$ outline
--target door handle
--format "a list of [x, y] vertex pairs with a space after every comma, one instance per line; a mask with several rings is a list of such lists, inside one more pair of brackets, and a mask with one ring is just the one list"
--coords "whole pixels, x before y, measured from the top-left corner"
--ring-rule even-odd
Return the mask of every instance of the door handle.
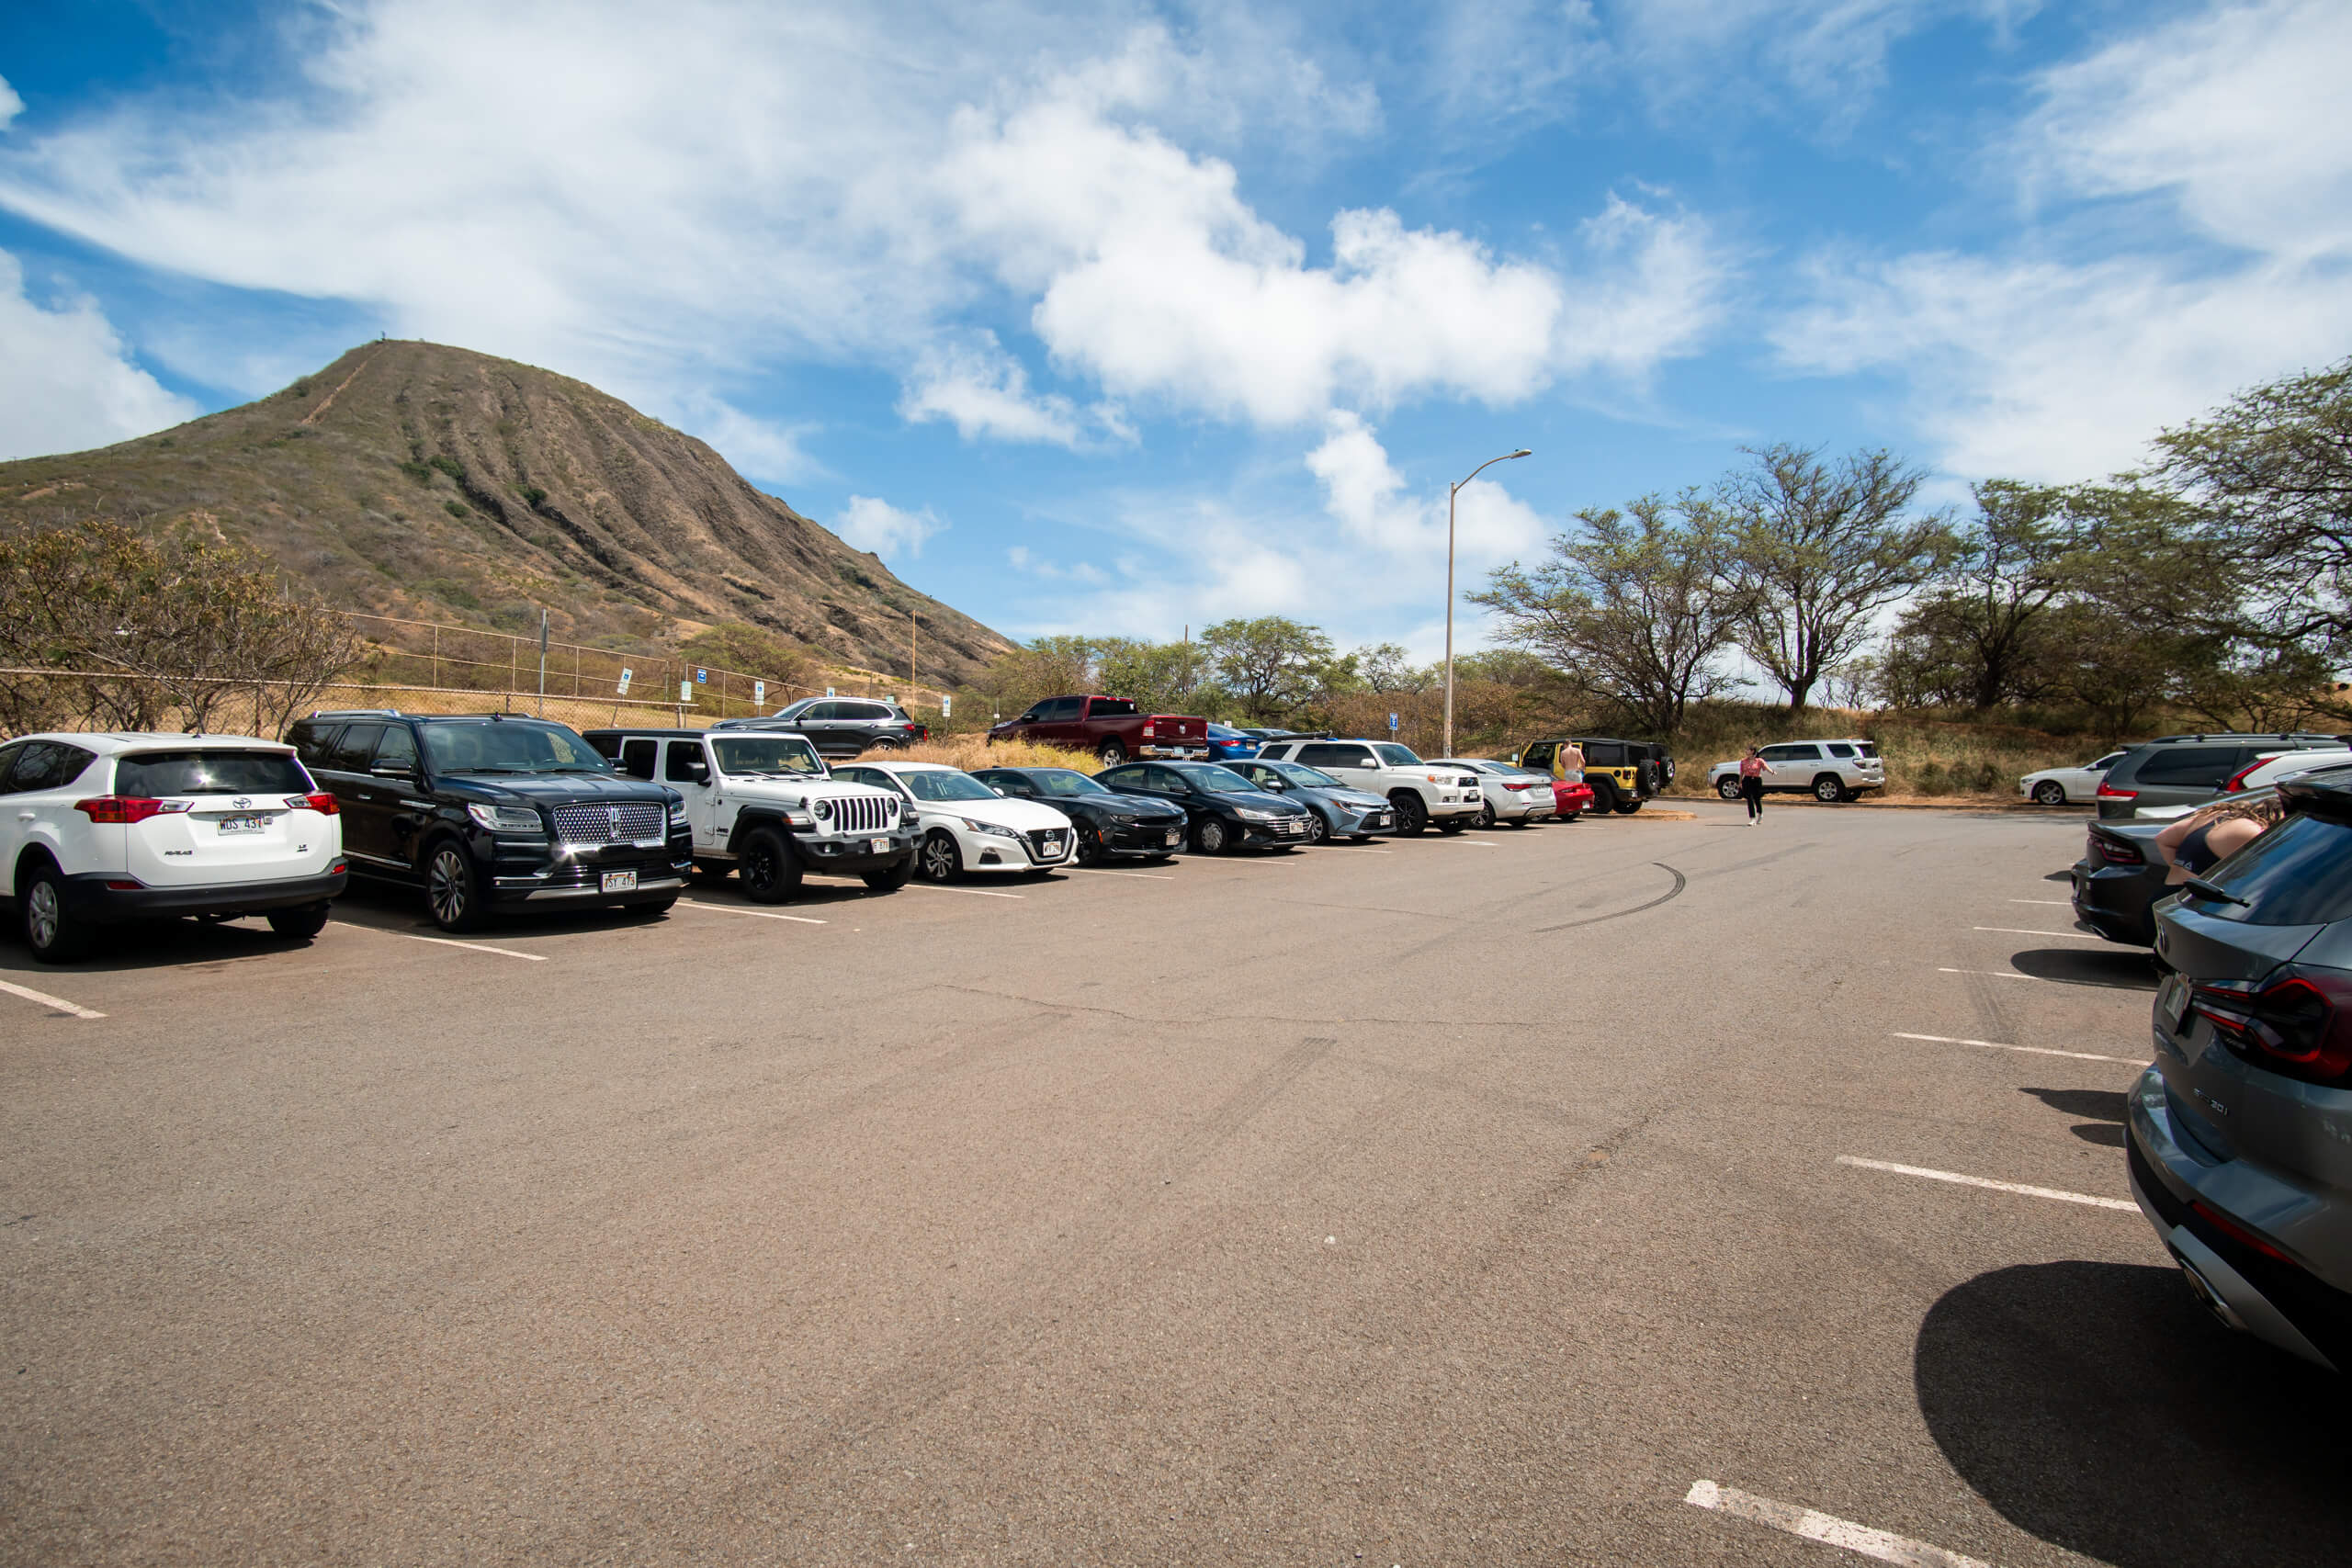
[[36, 819], [36, 812], [28, 810], [18, 812], [18, 821], [29, 821]]

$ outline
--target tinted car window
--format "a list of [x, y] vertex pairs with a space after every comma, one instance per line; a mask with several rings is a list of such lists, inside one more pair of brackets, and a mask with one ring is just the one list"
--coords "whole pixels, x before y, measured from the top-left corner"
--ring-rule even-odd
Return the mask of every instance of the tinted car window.
[[340, 772], [363, 773], [368, 770], [378, 743], [386, 728], [382, 724], [354, 724], [345, 728], [329, 753], [325, 764], [330, 769]]
[[1218, 764], [1191, 764], [1179, 769], [1164, 769], [1159, 771], [1177, 773], [1193, 788], [1220, 793], [1249, 790], [1252, 787], [1250, 781], [1227, 768]]
[[876, 703], [854, 703], [842, 705], [848, 710], [844, 716], [860, 721], [877, 721], [889, 720], [895, 716], [892, 709], [887, 705]]
[[0, 748], [0, 793], [13, 793], [15, 787], [9, 779], [17, 760], [28, 750], [29, 742], [17, 742]]
[[1854, 748], [1849, 743], [1828, 743], [1827, 749], [1829, 755], [1834, 758], [1849, 760], [1855, 757]]
[[2188, 746], [2159, 748], [2142, 759], [2132, 781], [2143, 784], [2212, 788], [2217, 790], [2238, 767], [2246, 749], [2234, 746]]
[[1133, 790], [1143, 786], [1143, 768], [1130, 766], [1106, 770], [1096, 775], [1096, 781], [1107, 788], [1114, 790]]
[[339, 732], [340, 724], [306, 720], [295, 725], [288, 737], [288, 742], [294, 746], [298, 756], [312, 768], [324, 767], [333, 743]]
[[657, 750], [657, 742], [650, 739], [634, 739], [624, 742], [619, 752], [618, 771], [649, 782], [654, 777]]
[[83, 773], [96, 754], [84, 749], [55, 741], [30, 741], [12, 770], [12, 792], [60, 789], [73, 783]]
[[1076, 719], [1080, 716], [1085, 699], [1081, 697], [1063, 697], [1043, 704], [1041, 711], [1042, 720], [1048, 722], [1059, 722]]
[[376, 770], [414, 770], [417, 761], [417, 750], [413, 734], [404, 724], [387, 727], [376, 749], [371, 766]]
[[1762, 748], [1761, 757], [1768, 761], [1789, 761], [1819, 760], [1820, 750], [1812, 744], [1784, 744]]
[[1102, 698], [1093, 700], [1087, 711], [1091, 717], [1104, 717], [1134, 716], [1139, 712], [1136, 705], [1132, 700]]
[[183, 796], [263, 794], [284, 795], [310, 794], [313, 784], [296, 759], [288, 753], [229, 750], [189, 750], [125, 755], [116, 764], [115, 793], [127, 796], [154, 798]]
[[1597, 740], [1586, 743], [1583, 748], [1588, 766], [1599, 768], [1621, 767], [1626, 765], [1625, 749], [1622, 742]]
[[2246, 902], [2244, 906], [2206, 899], [2196, 900], [2200, 912], [2256, 925], [2298, 925], [2328, 923], [2352, 916], [2352, 824], [2298, 813], [2265, 833], [2211, 872], [2207, 878]]
[[707, 778], [707, 763], [698, 741], [673, 741], [668, 745], [663, 776], [669, 781], [700, 783]]
[[1310, 767], [1371, 768], [1374, 765], [1368, 749], [1363, 747], [1327, 743], [1309, 743], [1295, 753], [1297, 761]]
[[1529, 746], [1522, 754], [1522, 764], [1530, 768], [1548, 770], [1557, 750], [1556, 743], [1542, 742]]

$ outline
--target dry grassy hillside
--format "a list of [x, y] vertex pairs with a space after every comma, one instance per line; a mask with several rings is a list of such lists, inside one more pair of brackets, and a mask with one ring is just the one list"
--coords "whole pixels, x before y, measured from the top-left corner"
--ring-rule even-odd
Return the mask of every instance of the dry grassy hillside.
[[746, 622], [792, 637], [823, 658], [887, 670], [905, 667], [909, 613], [917, 613], [928, 678], [956, 685], [1011, 645], [995, 632], [899, 581], [884, 565], [742, 479], [716, 451], [585, 384], [535, 367], [428, 343], [384, 341], [365, 344], [275, 395], [151, 436], [89, 452], [0, 464], [0, 527], [105, 516], [155, 525], [187, 518], [256, 547], [336, 607], [524, 631], [548, 607], [557, 637], [583, 643], [669, 641], [712, 622]]

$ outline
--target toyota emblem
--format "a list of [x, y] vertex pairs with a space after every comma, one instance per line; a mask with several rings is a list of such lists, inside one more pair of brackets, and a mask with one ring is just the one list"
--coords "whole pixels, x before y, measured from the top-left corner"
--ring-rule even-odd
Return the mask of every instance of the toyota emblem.
[[252, 803], [250, 797], [235, 797], [232, 802], [233, 808], [242, 809], [249, 807]]

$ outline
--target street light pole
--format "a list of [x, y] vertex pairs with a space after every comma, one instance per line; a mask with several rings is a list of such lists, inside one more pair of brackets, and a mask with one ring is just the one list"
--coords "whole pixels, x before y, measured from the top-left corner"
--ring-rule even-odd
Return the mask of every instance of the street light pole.
[[1453, 639], [1454, 580], [1455, 502], [1459, 491], [1493, 463], [1532, 456], [1530, 449], [1520, 449], [1488, 460], [1451, 488], [1449, 494], [1448, 546], [1446, 585], [1444, 696], [1442, 754], [1451, 758], [1453, 752], [1454, 679]]

